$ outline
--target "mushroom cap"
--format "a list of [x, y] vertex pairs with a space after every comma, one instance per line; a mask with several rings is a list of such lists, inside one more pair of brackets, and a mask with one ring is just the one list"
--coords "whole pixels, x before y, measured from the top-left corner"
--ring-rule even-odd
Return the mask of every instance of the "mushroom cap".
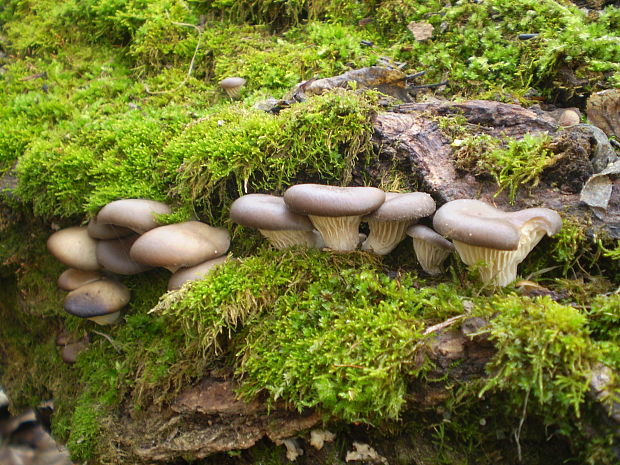
[[264, 194], [248, 194], [237, 199], [233, 202], [230, 208], [230, 218], [236, 223], [253, 228], [277, 231], [284, 230], [297, 230], [310, 231], [314, 229], [309, 217], [292, 212], [286, 205], [282, 197]]
[[227, 230], [220, 228], [215, 228], [197, 221], [190, 221], [159, 227], [147, 232], [137, 239], [131, 248], [130, 253], [131, 258], [140, 263], [152, 266], [177, 268], [193, 266], [226, 253], [230, 244], [230, 236]]
[[84, 285], [72, 291], [65, 297], [64, 304], [64, 309], [69, 313], [76, 316], [84, 318], [90, 318], [110, 314], [118, 311], [122, 308], [129, 302], [130, 296], [129, 290], [121, 283], [107, 279], [102, 279]]
[[122, 275], [131, 275], [140, 273], [152, 269], [147, 265], [141, 264], [130, 258], [130, 250], [134, 243], [141, 236], [134, 234], [131, 236], [119, 239], [103, 240], [97, 244], [96, 253], [98, 261], [104, 269]]
[[416, 224], [409, 227], [406, 232], [408, 236], [412, 237], [414, 239], [418, 239], [426, 242], [437, 247], [449, 250], [454, 250], [454, 245], [449, 241], [432, 229], [424, 225]]
[[229, 77], [224, 79], [219, 82], [219, 86], [224, 89], [232, 89], [236, 88], [241, 87], [245, 85], [246, 81], [244, 78], [238, 77]]
[[87, 271], [94, 271], [100, 269], [99, 265], [96, 258], [96, 247], [97, 241], [88, 235], [87, 228], [78, 226], [63, 229], [56, 232], [49, 237], [47, 243], [47, 248], [54, 257], [67, 266]]
[[222, 256], [205, 262], [192, 267], [183, 268], [174, 273], [169, 280], [167, 290], [175, 290], [181, 288], [185, 282], [201, 279], [219, 264], [223, 263], [230, 258], [227, 256]]
[[102, 240], [115, 239], [127, 236], [135, 232], [130, 229], [121, 227], [110, 224], [101, 224], [97, 222], [96, 218], [92, 218], [87, 225], [87, 229], [88, 233], [92, 238]]
[[519, 245], [521, 228], [527, 223], [535, 223], [539, 229], [544, 230], [546, 234], [550, 236], [558, 232], [561, 227], [562, 221], [558, 213], [553, 210], [545, 208], [533, 208], [512, 212], [504, 212], [482, 201], [471, 199], [459, 199], [447, 203], [438, 209], [433, 220], [433, 226], [435, 230], [445, 237], [471, 245], [501, 250], [516, 250]]
[[154, 217], [155, 214], [167, 214], [171, 213], [171, 208], [167, 205], [163, 203], [146, 199], [124, 199], [111, 202], [102, 208], [99, 212], [96, 218], [97, 223], [102, 224], [110, 224], [127, 228], [137, 233], [141, 234], [154, 228], [158, 227]]
[[77, 357], [80, 353], [88, 348], [88, 341], [83, 340], [76, 342], [67, 344], [62, 348], [61, 353], [61, 357], [64, 362], [68, 364], [72, 364], [76, 362]]
[[73, 268], [69, 268], [60, 275], [57, 282], [59, 288], [66, 291], [72, 291], [88, 283], [105, 278], [102, 274], [96, 271], [86, 271]]
[[435, 211], [435, 202], [429, 194], [420, 192], [404, 193], [393, 193], [389, 192], [385, 194], [385, 200], [378, 209], [363, 218], [362, 221], [410, 221], [429, 216]]
[[290, 187], [284, 194], [284, 200], [286, 204], [292, 211], [303, 214], [328, 217], [349, 216], [358, 216], [367, 215], [381, 206], [385, 199], [385, 192], [377, 188], [371, 187], [346, 187], [312, 184], [301, 184]]

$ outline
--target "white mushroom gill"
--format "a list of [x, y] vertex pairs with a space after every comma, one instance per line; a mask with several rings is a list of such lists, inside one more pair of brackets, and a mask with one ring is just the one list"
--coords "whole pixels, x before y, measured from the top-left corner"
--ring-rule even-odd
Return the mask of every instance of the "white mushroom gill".
[[436, 276], [442, 273], [443, 271], [442, 265], [445, 260], [452, 252], [452, 250], [434, 245], [425, 240], [412, 238], [414, 250], [418, 261], [423, 270], [430, 275]]
[[300, 245], [308, 247], [317, 247], [317, 234], [313, 231], [279, 230], [271, 230], [259, 229], [260, 233], [277, 249], [284, 249], [293, 246]]
[[367, 238], [362, 245], [362, 250], [369, 250], [378, 255], [388, 255], [406, 236], [406, 230], [412, 222], [411, 220], [403, 221], [382, 221], [366, 220], [369, 226], [370, 232]]
[[359, 242], [359, 225], [361, 221], [361, 216], [348, 216], [332, 217], [308, 215], [313, 225], [320, 233], [325, 243], [325, 247], [335, 251], [351, 251], [356, 249]]

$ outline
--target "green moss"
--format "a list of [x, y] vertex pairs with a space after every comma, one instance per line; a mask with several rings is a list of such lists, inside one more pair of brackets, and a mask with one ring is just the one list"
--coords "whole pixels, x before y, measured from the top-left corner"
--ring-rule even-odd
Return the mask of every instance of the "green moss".
[[550, 141], [550, 137], [546, 135], [540, 135], [534, 136], [527, 134], [521, 139], [509, 138], [505, 140], [500, 140], [484, 134], [473, 136], [467, 136], [463, 139], [458, 139], [452, 143], [456, 148], [454, 154], [456, 167], [479, 176], [491, 176], [496, 182], [499, 188], [497, 195], [504, 190], [508, 190], [509, 199], [512, 204], [515, 200], [517, 189], [524, 186], [536, 186], [544, 169], [553, 163], [553, 155], [547, 147]]

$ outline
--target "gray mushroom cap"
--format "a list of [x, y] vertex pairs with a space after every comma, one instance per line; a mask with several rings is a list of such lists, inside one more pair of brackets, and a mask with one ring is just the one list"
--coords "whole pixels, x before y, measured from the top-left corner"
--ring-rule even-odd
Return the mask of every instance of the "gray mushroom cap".
[[435, 202], [429, 194], [420, 192], [402, 193], [395, 193], [389, 192], [385, 194], [385, 201], [373, 212], [363, 218], [362, 221], [413, 221], [431, 215], [435, 210]]
[[459, 199], [447, 203], [438, 209], [433, 220], [433, 226], [435, 230], [445, 237], [471, 245], [500, 250], [516, 250], [519, 245], [521, 227], [528, 223], [533, 222], [549, 236], [558, 232], [562, 223], [561, 218], [557, 212], [546, 208], [532, 208], [514, 212], [504, 212], [482, 201], [471, 199]]
[[96, 271], [86, 271], [73, 268], [69, 268], [60, 275], [57, 282], [59, 288], [66, 291], [71, 291], [86, 284], [103, 278], [104, 276], [100, 273]]
[[229, 256], [222, 256], [205, 262], [192, 267], [180, 269], [171, 276], [169, 280], [167, 290], [175, 290], [181, 288], [186, 282], [201, 279], [207, 274], [211, 272], [215, 267], [229, 260]]
[[230, 218], [235, 222], [241, 225], [253, 228], [277, 231], [286, 230], [296, 230], [311, 231], [314, 229], [309, 217], [292, 212], [286, 205], [282, 197], [264, 194], [249, 194], [236, 199], [232, 204], [230, 210]]
[[130, 257], [130, 250], [134, 243], [141, 236], [134, 234], [131, 236], [118, 239], [103, 240], [98, 242], [96, 250], [97, 259], [101, 266], [106, 270], [122, 275], [131, 275], [140, 273], [151, 269], [151, 267], [137, 262]]
[[238, 77], [229, 77], [224, 79], [219, 82], [219, 86], [224, 89], [232, 89], [239, 88], [245, 85], [246, 81], [244, 78]]
[[432, 229], [424, 225], [417, 224], [409, 227], [406, 232], [408, 236], [412, 237], [414, 239], [418, 239], [426, 242], [436, 247], [439, 247], [448, 250], [454, 250], [454, 245], [449, 241]]
[[130, 229], [140, 234], [157, 227], [154, 215], [159, 214], [167, 214], [171, 213], [171, 208], [167, 205], [163, 203], [146, 199], [124, 199], [111, 202], [102, 208], [99, 212], [96, 218], [97, 223], [102, 224], [110, 224]]
[[371, 187], [346, 187], [312, 184], [301, 184], [290, 187], [284, 194], [284, 200], [287, 206], [294, 212], [309, 215], [330, 217], [349, 216], [360, 216], [367, 215], [381, 206], [385, 199], [385, 192], [377, 188]]
[[147, 265], [172, 269], [193, 266], [226, 253], [230, 244], [230, 236], [227, 230], [213, 227], [197, 221], [191, 221], [163, 226], [153, 229], [142, 235], [132, 246], [130, 252], [131, 258], [140, 263]]
[[86, 227], [69, 227], [56, 232], [49, 237], [47, 243], [47, 248], [54, 257], [64, 264], [70, 267], [88, 271], [94, 271], [100, 268], [96, 258], [96, 245], [97, 241], [89, 236]]
[[92, 218], [87, 225], [87, 229], [88, 233], [92, 238], [102, 240], [116, 239], [130, 235], [135, 233], [130, 229], [121, 227], [110, 224], [101, 224], [97, 222], [96, 218]]
[[103, 279], [83, 285], [66, 295], [64, 302], [64, 307], [67, 312], [73, 315], [84, 318], [90, 318], [109, 314], [117, 312], [129, 302], [130, 294], [128, 289], [121, 283], [107, 279]]

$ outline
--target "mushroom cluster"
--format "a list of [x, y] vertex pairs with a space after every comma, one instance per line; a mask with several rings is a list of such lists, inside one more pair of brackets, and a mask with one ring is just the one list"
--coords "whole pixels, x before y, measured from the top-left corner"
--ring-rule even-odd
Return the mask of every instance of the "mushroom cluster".
[[61, 274], [58, 280], [58, 287], [69, 292], [64, 301], [64, 307], [67, 312], [76, 316], [92, 320], [99, 324], [113, 324], [119, 319], [121, 309], [131, 300], [129, 291], [114, 275], [132, 275], [157, 267], [164, 267], [173, 272], [168, 285], [168, 290], [177, 289], [187, 281], [197, 279], [224, 260], [230, 244], [228, 231], [196, 221], [190, 221], [159, 227], [154, 215], [171, 213], [170, 207], [164, 203], [143, 199], [122, 199], [107, 204], [87, 226], [70, 227], [52, 234], [47, 243], [48, 249], [57, 259], [70, 268]]
[[[334, 251], [343, 252], [355, 250], [361, 244], [361, 248], [380, 255], [387, 255], [405, 238], [407, 228], [422, 218], [431, 215], [435, 209], [435, 203], [430, 195], [418, 192], [410, 193], [387, 193], [375, 187], [343, 187], [313, 184], [299, 184], [287, 189], [283, 197], [261, 194], [251, 194], [238, 198], [231, 206], [230, 217], [235, 223], [258, 229], [275, 248], [280, 249], [296, 245], [329, 249]], [[362, 222], [368, 223], [369, 231], [368, 237], [360, 235], [359, 227]]]
[[[312, 184], [299, 184], [286, 189], [283, 197], [263, 194], [251, 194], [243, 196], [233, 202], [229, 216], [235, 223], [258, 229], [276, 249], [298, 245], [328, 249], [339, 252], [353, 251], [358, 247], [379, 255], [387, 255], [408, 235], [412, 238], [414, 251], [422, 270], [431, 275], [441, 274], [444, 260], [455, 250], [467, 266], [477, 266], [483, 282], [504, 287], [516, 279], [517, 267], [545, 235], [551, 236], [560, 230], [562, 222], [558, 212], [545, 208], [532, 208], [514, 212], [504, 212], [480, 200], [464, 199], [448, 202], [435, 212], [435, 203], [430, 195], [421, 192], [403, 193], [384, 192], [374, 187], [342, 187]], [[417, 222], [421, 219], [433, 216], [433, 229]], [[368, 223], [368, 238], [358, 231], [361, 222]]]

